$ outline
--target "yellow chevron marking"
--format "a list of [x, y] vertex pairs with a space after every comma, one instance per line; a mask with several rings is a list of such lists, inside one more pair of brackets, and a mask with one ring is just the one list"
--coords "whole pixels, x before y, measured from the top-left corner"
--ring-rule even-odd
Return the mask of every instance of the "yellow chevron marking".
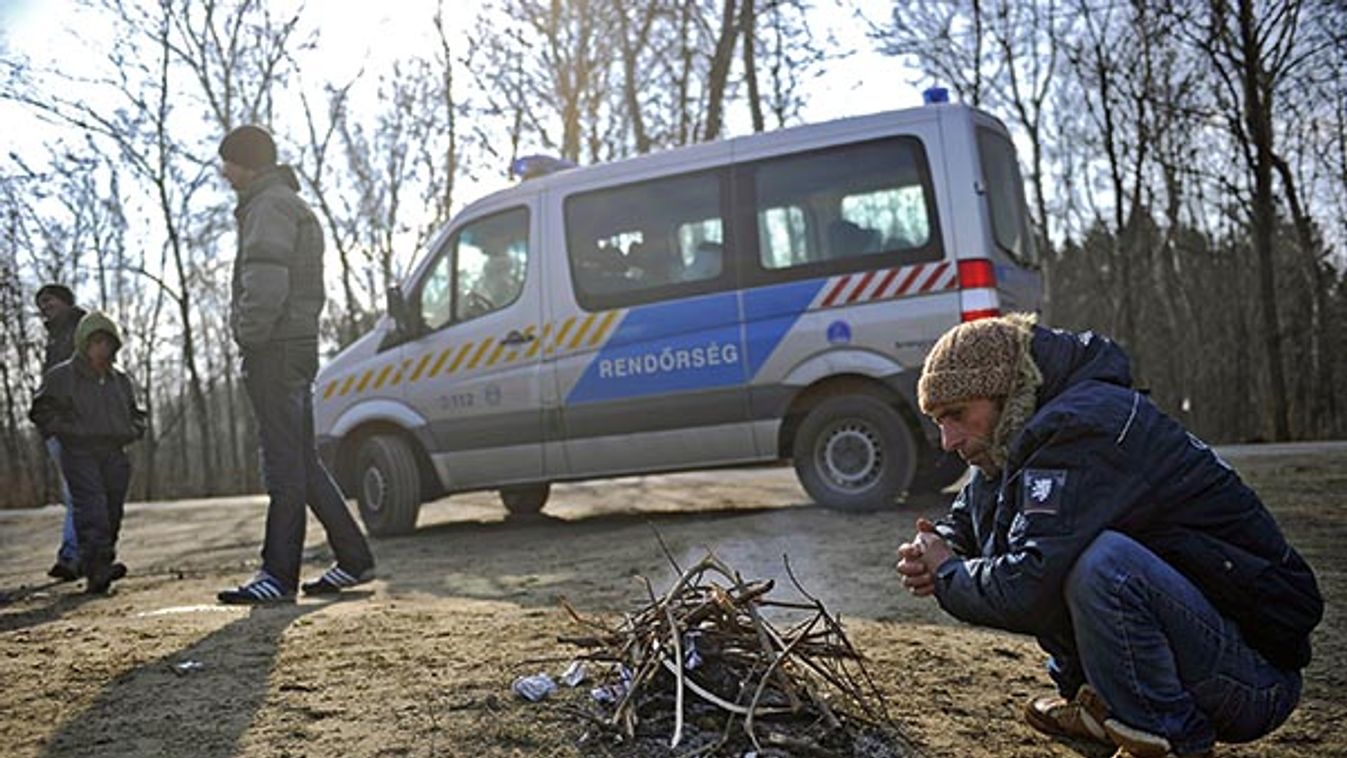
[[550, 334], [551, 328], [551, 322], [544, 324], [541, 337], [533, 342], [526, 353], [526, 358], [533, 358], [539, 351]]
[[449, 356], [453, 351], [453, 347], [449, 347], [443, 350], [427, 375], [427, 379], [436, 375]]
[[606, 334], [618, 315], [618, 311], [614, 310], [607, 313], [600, 323], [596, 331], [588, 342], [588, 346], [592, 347], [597, 345], [608, 335]]
[[334, 380], [328, 384], [324, 391], [323, 398], [325, 400], [329, 399], [334, 393], [339, 384], [339, 380]]
[[598, 314], [590, 314], [583, 321], [568, 346], [571, 350], [578, 348], [584, 337]]
[[406, 359], [397, 370], [391, 381], [390, 386], [395, 386], [401, 382], [404, 375], [411, 363], [411, 359]]
[[493, 352], [485, 365], [489, 367], [495, 364], [499, 359], [507, 347], [504, 343], [500, 343]]
[[348, 376], [343, 384], [339, 394], [341, 396], [345, 396], [350, 389], [356, 377], [356, 373]]
[[577, 317], [573, 316], [567, 319], [559, 330], [555, 341], [549, 350], [549, 354], [554, 349], [560, 349], [571, 327], [574, 323]]
[[457, 370], [474, 344], [470, 342], [463, 345], [458, 354], [446, 372], [451, 374]]
[[383, 385], [393, 368], [393, 364], [389, 364], [384, 366], [382, 370], [379, 373], [372, 389], [380, 389]]
[[470, 370], [475, 368], [481, 360], [494, 341], [494, 338], [487, 338], [482, 343], [469, 362], [466, 369]]
[[370, 369], [363, 375], [356, 388], [357, 393], [363, 392], [366, 388], [374, 374], [374, 370]]
[[431, 352], [424, 355], [417, 365], [416, 369], [408, 379], [409, 383], [414, 383], [420, 378], [426, 366], [435, 353]]

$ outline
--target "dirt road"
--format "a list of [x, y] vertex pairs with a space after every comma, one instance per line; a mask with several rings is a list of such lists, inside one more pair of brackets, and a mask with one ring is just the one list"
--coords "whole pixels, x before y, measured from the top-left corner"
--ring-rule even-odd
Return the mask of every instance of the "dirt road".
[[[112, 597], [86, 600], [79, 585], [44, 585], [59, 528], [59, 509], [0, 514], [0, 589], [11, 595], [0, 611], [0, 751], [4, 756], [570, 756], [594, 754], [597, 748], [575, 742], [583, 727], [554, 707], [515, 700], [507, 689], [514, 676], [542, 668], [560, 672], [568, 652], [554, 638], [576, 631], [557, 606], [561, 596], [588, 613], [615, 614], [638, 605], [645, 593], [634, 574], [666, 587], [673, 575], [654, 535], [656, 529], [684, 566], [711, 550], [749, 579], [775, 579], [784, 587], [783, 553], [807, 589], [843, 618], [850, 638], [865, 654], [894, 717], [928, 756], [1104, 756], [1107, 750], [1045, 740], [1017, 720], [1023, 701], [1049, 687], [1032, 640], [962, 626], [900, 591], [891, 570], [893, 550], [917, 516], [940, 513], [946, 498], [926, 498], [883, 514], [845, 514], [811, 507], [787, 468], [623, 480], [556, 488], [543, 518], [514, 523], [488, 494], [461, 496], [426, 506], [416, 535], [374, 543], [382, 578], [340, 602], [302, 601], [294, 607], [251, 610], [214, 606], [214, 591], [245, 578], [255, 568], [265, 506], [261, 498], [135, 505], [128, 512], [120, 553], [132, 572]], [[1329, 602], [1301, 708], [1279, 732], [1253, 745], [1224, 747], [1221, 756], [1347, 756], [1347, 623], [1340, 609], [1347, 598], [1341, 561], [1347, 533], [1347, 451], [1340, 447], [1260, 456], [1242, 452], [1233, 462], [1260, 491], [1316, 569]], [[312, 522], [305, 573], [318, 573], [330, 559]], [[181, 674], [174, 666], [191, 661], [200, 667]]]

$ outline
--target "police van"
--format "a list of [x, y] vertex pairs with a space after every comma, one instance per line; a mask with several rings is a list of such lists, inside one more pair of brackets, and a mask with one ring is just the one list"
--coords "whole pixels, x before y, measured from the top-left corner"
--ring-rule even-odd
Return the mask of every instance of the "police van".
[[325, 365], [315, 384], [315, 417], [320, 449], [374, 535], [411, 531], [421, 503], [451, 493], [496, 489], [510, 513], [534, 513], [544, 506], [553, 482], [791, 460], [806, 491], [819, 504], [844, 509], [891, 505], [906, 492], [941, 488], [963, 473], [962, 463], [939, 450], [938, 431], [918, 412], [914, 391], [924, 357], [939, 335], [960, 321], [1037, 307], [1042, 290], [1016, 154], [1004, 125], [987, 113], [960, 104], [937, 104], [736, 138], [534, 177], [473, 203], [439, 232], [402, 286], [389, 290], [388, 311], [372, 330]]

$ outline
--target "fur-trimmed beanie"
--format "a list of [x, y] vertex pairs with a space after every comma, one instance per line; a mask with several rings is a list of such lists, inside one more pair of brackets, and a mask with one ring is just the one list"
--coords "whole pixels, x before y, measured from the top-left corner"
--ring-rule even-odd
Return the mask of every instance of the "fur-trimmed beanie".
[[963, 323], [949, 330], [939, 339], [926, 358], [918, 385], [918, 400], [922, 412], [929, 414], [937, 407], [951, 403], [978, 398], [1001, 400], [1001, 416], [990, 443], [993, 459], [999, 467], [1005, 464], [1008, 443], [1025, 425], [1036, 409], [1036, 391], [1043, 381], [1041, 372], [1033, 360], [1030, 348], [1036, 319], [1033, 314], [1018, 313]]
[[277, 158], [276, 144], [268, 131], [261, 127], [253, 125], [244, 125], [231, 130], [221, 142], [218, 149], [219, 155], [226, 161], [254, 170], [264, 169], [275, 165]]

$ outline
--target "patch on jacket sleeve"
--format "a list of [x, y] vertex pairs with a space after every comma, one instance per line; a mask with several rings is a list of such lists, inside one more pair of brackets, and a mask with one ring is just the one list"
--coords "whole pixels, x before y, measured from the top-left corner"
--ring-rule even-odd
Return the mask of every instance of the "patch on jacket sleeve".
[[1022, 479], [1021, 514], [1037, 513], [1048, 514], [1058, 514], [1062, 495], [1065, 489], [1067, 478], [1067, 470], [1055, 469], [1025, 469]]

